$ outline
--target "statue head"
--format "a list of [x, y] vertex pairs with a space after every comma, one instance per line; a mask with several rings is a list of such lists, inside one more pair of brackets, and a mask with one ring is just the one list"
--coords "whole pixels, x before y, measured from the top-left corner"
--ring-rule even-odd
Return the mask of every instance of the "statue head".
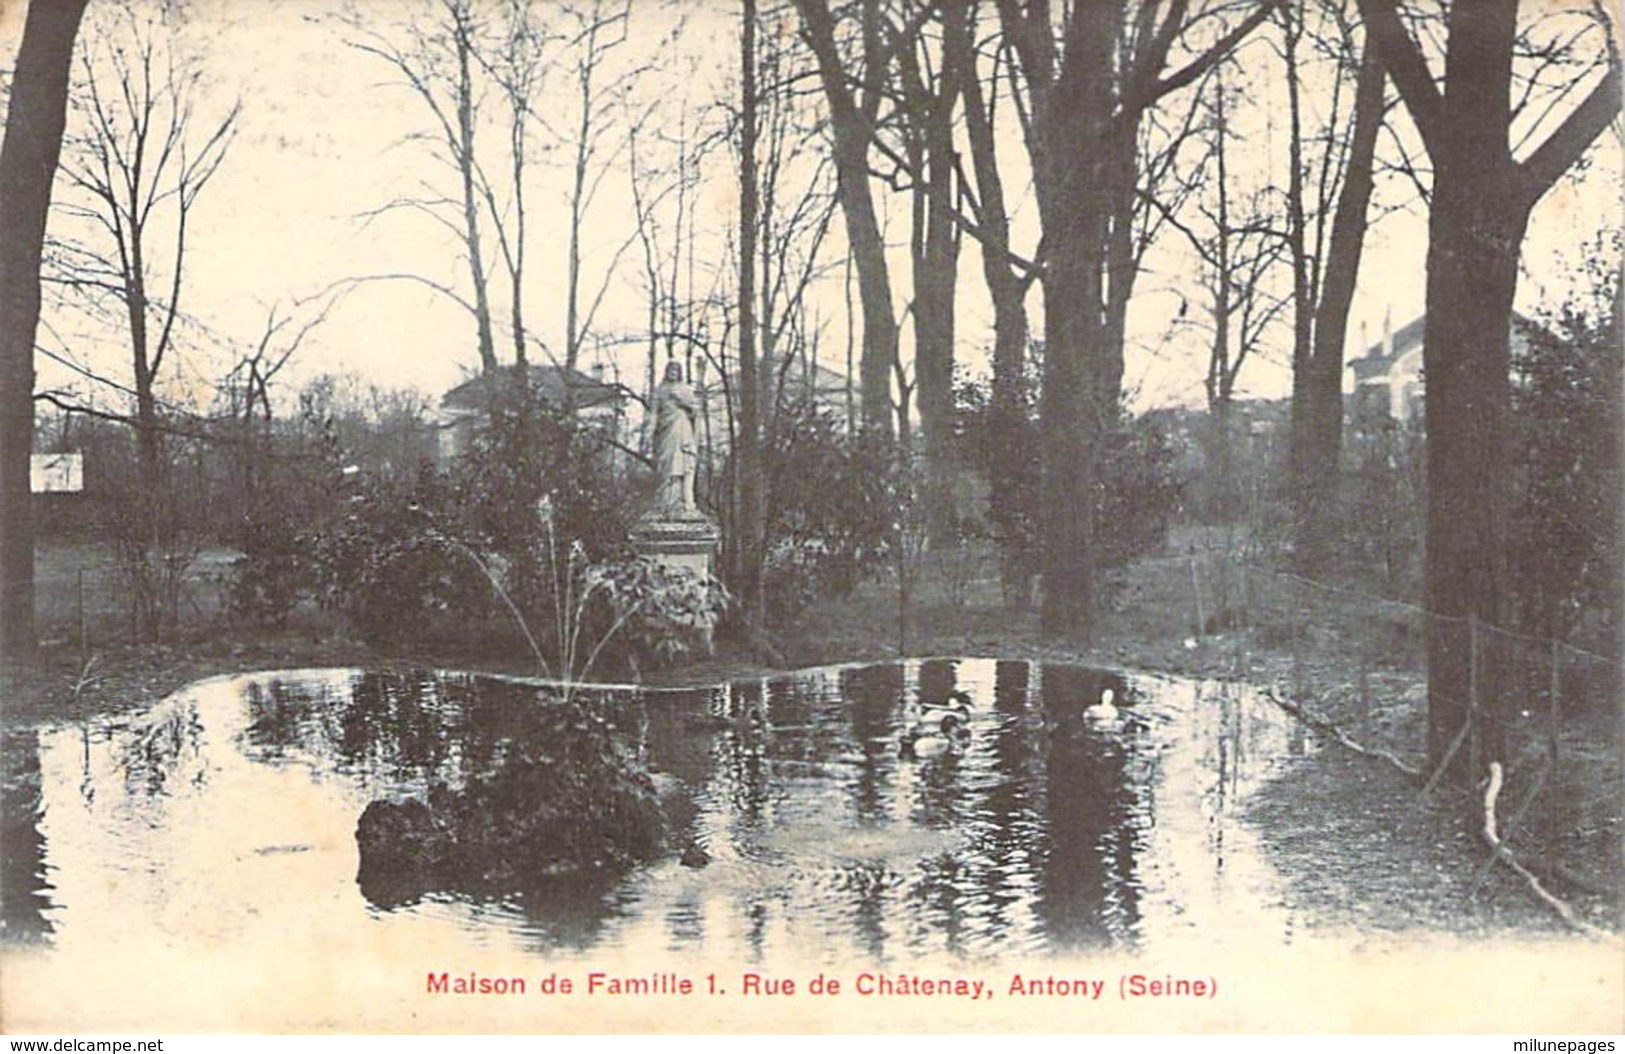
[[664, 378], [664, 382], [682, 382], [684, 379], [683, 365], [678, 361], [674, 359], [668, 361], [665, 367]]

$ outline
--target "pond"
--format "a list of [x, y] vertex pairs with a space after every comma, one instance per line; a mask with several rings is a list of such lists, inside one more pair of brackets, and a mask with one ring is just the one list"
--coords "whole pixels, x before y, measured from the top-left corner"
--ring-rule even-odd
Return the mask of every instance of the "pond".
[[[786, 677], [683, 691], [610, 690], [615, 721], [658, 777], [671, 827], [668, 852], [611, 880], [384, 896], [358, 885], [357, 818], [371, 800], [420, 796], [439, 781], [454, 785], [540, 704], [544, 690], [526, 683], [453, 674], [294, 670], [201, 682], [142, 715], [10, 736], [5, 745], [13, 786], [5, 816], [4, 916], [9, 943], [35, 942], [43, 961], [84, 976], [115, 961], [127, 973], [164, 958], [238, 971], [245, 956], [317, 965], [341, 983], [351, 963], [403, 958], [421, 991], [424, 960], [456, 970], [488, 963], [580, 963], [627, 959], [750, 966], [1030, 961], [1101, 954], [1157, 955], [1290, 944], [1294, 928], [1274, 874], [1237, 808], [1255, 786], [1317, 743], [1268, 701], [1238, 686], [1003, 660], [948, 659], [817, 669]], [[918, 705], [957, 691], [969, 696], [968, 732], [938, 754], [900, 749]], [[1121, 710], [1116, 722], [1090, 723], [1081, 712], [1110, 687]], [[258, 982], [251, 975], [230, 981], [246, 999]]]

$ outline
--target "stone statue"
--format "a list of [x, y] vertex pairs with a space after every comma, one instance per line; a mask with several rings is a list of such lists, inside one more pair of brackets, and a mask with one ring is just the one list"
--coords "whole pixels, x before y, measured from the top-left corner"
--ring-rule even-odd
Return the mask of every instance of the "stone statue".
[[698, 461], [695, 392], [685, 380], [681, 363], [670, 360], [666, 366], [664, 380], [656, 389], [653, 400], [654, 426], [652, 434], [652, 453], [659, 482], [654, 506], [660, 513], [692, 515], [698, 512], [694, 496], [695, 475]]

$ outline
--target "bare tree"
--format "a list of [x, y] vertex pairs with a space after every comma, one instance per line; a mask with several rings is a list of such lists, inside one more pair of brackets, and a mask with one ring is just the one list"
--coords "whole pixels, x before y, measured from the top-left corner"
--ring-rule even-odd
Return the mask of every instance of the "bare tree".
[[[1573, 72], [1529, 114], [1514, 97], [1514, 58], [1519, 44], [1518, 0], [1491, 0], [1450, 6], [1447, 14], [1442, 85], [1429, 67], [1429, 56], [1406, 25], [1398, 0], [1358, 0], [1368, 31], [1432, 161], [1424, 354], [1427, 442], [1427, 506], [1425, 602], [1429, 615], [1429, 756], [1441, 765], [1463, 728], [1471, 733], [1452, 767], [1464, 781], [1479, 777], [1478, 765], [1505, 760], [1504, 730], [1492, 678], [1485, 706], [1475, 713], [1474, 620], [1500, 625], [1508, 616], [1509, 491], [1510, 335], [1521, 248], [1532, 208], [1584, 154], [1620, 111], [1620, 64], [1608, 19], [1599, 5], [1595, 13], [1599, 73]], [[1562, 110], [1589, 83], [1578, 104]]]
[[[1123, 313], [1133, 269], [1131, 229], [1139, 180], [1137, 146], [1144, 115], [1164, 97], [1195, 82], [1269, 15], [1265, 2], [1208, 35], [1206, 47], [1190, 39], [1197, 22], [1212, 27], [1222, 13], [1218, 8], [1193, 11], [1190, 2], [1123, 4], [1117, 0], [1083, 0], [1058, 13], [1048, 3], [999, 0], [1000, 19], [1017, 60], [1023, 123], [1043, 233], [1038, 259], [1044, 291], [1046, 338], [1042, 394], [1044, 585], [1042, 624], [1047, 635], [1086, 637], [1093, 633], [1095, 541], [1094, 518], [1095, 466], [1108, 421], [1118, 413], [1123, 365]], [[1189, 58], [1169, 71], [1177, 42]]]
[[271, 388], [308, 336], [325, 321], [337, 298], [330, 298], [316, 310], [303, 313], [304, 303], [297, 303], [289, 310], [275, 305], [267, 309], [260, 334], [227, 373], [220, 388], [225, 400], [229, 441], [234, 453], [236, 514], [239, 525], [250, 525], [262, 502], [282, 500], [265, 479], [267, 463], [271, 456], [271, 428], [276, 413]]
[[[1322, 46], [1334, 67], [1328, 114], [1318, 135], [1319, 157], [1310, 158], [1301, 105], [1305, 11], [1289, 6], [1281, 8], [1282, 50], [1289, 109], [1288, 237], [1293, 269], [1293, 385], [1289, 445], [1291, 491], [1295, 525], [1295, 561], [1303, 573], [1323, 572], [1338, 523], [1343, 415], [1342, 384], [1348, 319], [1360, 265], [1372, 192], [1376, 145], [1385, 114], [1383, 67], [1369, 41], [1356, 52], [1352, 28], [1341, 7], [1322, 8], [1331, 24]], [[1351, 114], [1345, 115], [1341, 102], [1350, 64], [1355, 68]]]
[[74, 104], [85, 126], [64, 166], [72, 192], [61, 201], [61, 211], [89, 225], [94, 240], [79, 243], [80, 260], [94, 260], [92, 272], [76, 285], [94, 295], [113, 295], [122, 308], [129, 344], [136, 402], [135, 425], [143, 483], [156, 489], [163, 474], [156, 379], [174, 345], [184, 284], [189, 221], [198, 198], [220, 168], [234, 137], [238, 106], [206, 124], [196, 114], [194, 92], [201, 71], [176, 59], [162, 39], [163, 27], [128, 13], [116, 31], [122, 43], [114, 48], [104, 36], [87, 49], [82, 62], [83, 91]]
[[[472, 290], [472, 301], [432, 278], [410, 274], [375, 276], [416, 280], [450, 298], [473, 317], [481, 368], [488, 374], [497, 369], [489, 280], [486, 270], [483, 215], [489, 195], [478, 154], [478, 112], [483, 95], [476, 81], [483, 53], [482, 29], [470, 0], [436, 0], [433, 17], [407, 22], [398, 35], [379, 29], [361, 15], [347, 18], [351, 46], [386, 63], [427, 109], [434, 131], [412, 135], [409, 140], [428, 142], [434, 154], [454, 172], [459, 186], [456, 196], [449, 196], [428, 183], [369, 212], [368, 219], [400, 210], [426, 216], [450, 232], [461, 244]], [[513, 87], [529, 90], [528, 74], [512, 68]], [[517, 120], [512, 124], [521, 147], [524, 122]], [[522, 240], [516, 238], [507, 248], [522, 253]], [[530, 43], [515, 34], [514, 47]]]
[[741, 66], [739, 183], [740, 187], [739, 250], [739, 425], [734, 457], [738, 473], [737, 540], [734, 547], [738, 587], [750, 616], [760, 619], [765, 611], [763, 588], [765, 497], [760, 429], [760, 391], [756, 343], [755, 266], [758, 213], [757, 161], [758, 103], [757, 70], [757, 8], [755, 0], [744, 0], [741, 18], [740, 58]]
[[1025, 299], [1036, 272], [1012, 252], [1008, 204], [998, 158], [995, 126], [1001, 69], [1005, 67], [1005, 50], [1001, 42], [994, 45], [984, 88], [973, 3], [945, 4], [943, 24], [945, 48], [952, 52], [959, 69], [965, 128], [974, 179], [961, 178], [961, 187], [975, 186], [964, 194], [973, 233], [979, 242], [983, 273], [992, 308], [994, 337], [990, 447], [997, 460], [990, 475], [990, 505], [1001, 536], [1001, 578], [1006, 601], [1026, 603], [1030, 568], [1029, 540], [1021, 526], [1017, 488], [1025, 455], [1021, 448], [1027, 435], [1026, 359], [1029, 329]]
[[961, 91], [963, 48], [947, 46], [948, 19], [965, 19], [962, 3], [944, 9], [941, 40], [933, 40], [931, 7], [906, 3], [888, 29], [893, 37], [895, 108], [890, 121], [902, 143], [893, 154], [905, 172], [911, 196], [911, 270], [914, 292], [911, 308], [915, 339], [914, 367], [925, 464], [924, 498], [928, 538], [940, 545], [951, 541], [955, 531], [951, 488], [955, 307], [961, 229], [957, 221], [955, 126]]
[[1199, 262], [1210, 339], [1208, 365], [1204, 383], [1210, 417], [1209, 468], [1215, 501], [1209, 511], [1226, 517], [1236, 512], [1231, 463], [1231, 411], [1240, 371], [1263, 343], [1289, 300], [1274, 289], [1274, 274], [1287, 251], [1287, 239], [1279, 223], [1279, 202], [1274, 200], [1270, 187], [1247, 189], [1232, 169], [1231, 140], [1237, 137], [1231, 116], [1232, 96], [1238, 92], [1240, 74], [1233, 63], [1222, 63], [1213, 79], [1207, 126], [1210, 152], [1190, 178], [1200, 188], [1193, 203], [1201, 221], [1188, 224], [1169, 209], [1165, 218], [1185, 236]]
[[636, 237], [635, 233], [620, 245], [607, 266], [603, 281], [591, 304], [583, 307], [583, 226], [604, 179], [615, 170], [616, 161], [627, 142], [625, 136], [606, 142], [610, 133], [618, 130], [611, 118], [623, 110], [626, 93], [648, 67], [646, 63], [612, 70], [611, 59], [627, 40], [631, 14], [630, 0], [592, 0], [583, 7], [566, 7], [563, 13], [570, 23], [566, 41], [574, 82], [574, 123], [570, 134], [571, 184], [568, 200], [569, 219], [566, 273], [566, 324], [564, 365], [567, 371], [575, 371], [594, 315], [621, 255]]
[[66, 257], [75, 270], [60, 279], [91, 302], [112, 299], [121, 313], [133, 380], [137, 475], [117, 538], [130, 584], [136, 633], [154, 640], [174, 617], [180, 583], [190, 560], [181, 532], [163, 443], [166, 430], [160, 412], [158, 377], [175, 350], [185, 280], [191, 218], [199, 197], [222, 165], [234, 137], [238, 108], [235, 104], [221, 118], [204, 120], [194, 106], [201, 69], [178, 56], [167, 25], [126, 11], [95, 37], [82, 56], [83, 89], [73, 102], [82, 129], [71, 138], [72, 153], [63, 165], [69, 186], [57, 209], [84, 233]]
[[525, 194], [532, 125], [546, 123], [536, 109], [536, 96], [542, 91], [547, 70], [546, 53], [549, 42], [547, 31], [525, 0], [506, 0], [492, 56], [476, 56], [500, 89], [506, 105], [508, 178], [508, 195], [505, 203], [482, 165], [477, 167], [481, 194], [485, 200], [509, 281], [510, 295], [510, 327], [516, 365], [523, 369], [528, 357], [523, 295], [525, 274], [527, 219]]
[[30, 474], [33, 429], [34, 347], [40, 312], [40, 270], [52, 189], [64, 133], [73, 50], [86, 0], [34, 1], [29, 4], [12, 80], [4, 140], [0, 147], [0, 597], [0, 656], [10, 659], [30, 654], [37, 645], [34, 605], [34, 538]]
[[864, 428], [891, 433], [891, 384], [898, 357], [898, 327], [892, 304], [892, 291], [884, 241], [870, 183], [870, 145], [884, 96], [884, 80], [890, 63], [878, 0], [862, 0], [859, 11], [861, 56], [855, 63], [844, 57], [837, 40], [836, 21], [827, 0], [795, 0], [804, 38], [815, 56], [820, 81], [828, 106], [840, 198], [857, 275], [863, 323], [860, 396]]

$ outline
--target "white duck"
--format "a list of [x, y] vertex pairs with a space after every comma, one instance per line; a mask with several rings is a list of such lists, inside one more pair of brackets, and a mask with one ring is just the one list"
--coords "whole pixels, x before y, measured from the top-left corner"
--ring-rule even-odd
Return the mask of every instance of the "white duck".
[[1110, 687], [1103, 691], [1099, 702], [1084, 709], [1083, 715], [1087, 721], [1099, 724], [1114, 723], [1121, 717], [1120, 712], [1114, 705], [1115, 693]]

